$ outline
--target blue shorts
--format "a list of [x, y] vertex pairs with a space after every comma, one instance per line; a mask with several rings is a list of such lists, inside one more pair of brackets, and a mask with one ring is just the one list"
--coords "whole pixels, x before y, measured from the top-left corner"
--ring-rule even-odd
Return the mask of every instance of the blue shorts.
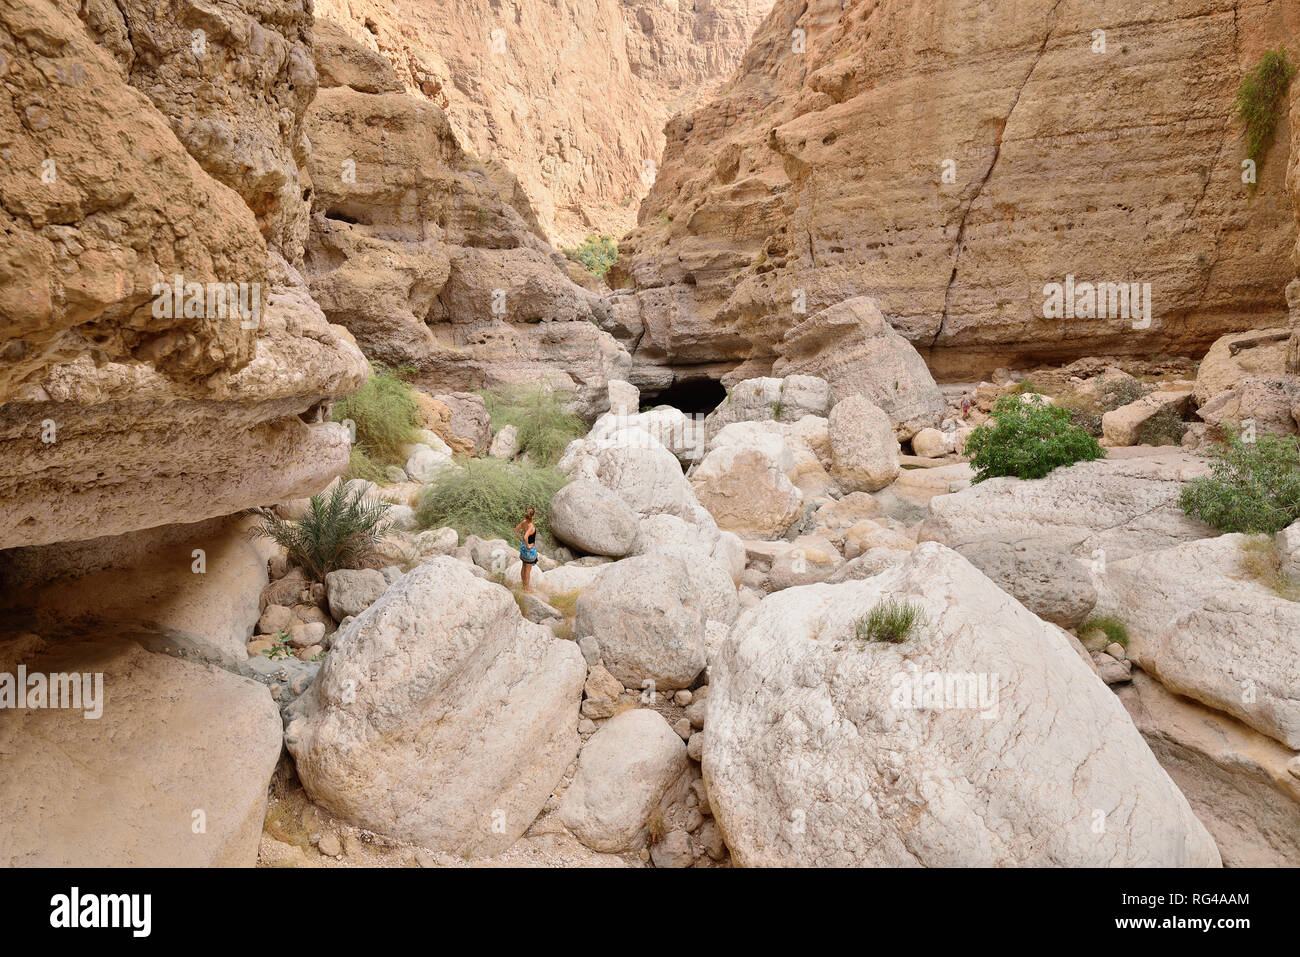
[[538, 562], [538, 553], [536, 547], [530, 547], [526, 544], [522, 544], [519, 552], [521, 561], [527, 564], [534, 565]]

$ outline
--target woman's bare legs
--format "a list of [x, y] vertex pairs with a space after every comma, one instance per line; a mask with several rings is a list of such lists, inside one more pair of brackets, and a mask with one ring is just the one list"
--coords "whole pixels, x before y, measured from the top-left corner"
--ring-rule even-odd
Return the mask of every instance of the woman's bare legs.
[[525, 562], [522, 563], [521, 576], [523, 589], [526, 593], [530, 591], [530, 579], [532, 564]]

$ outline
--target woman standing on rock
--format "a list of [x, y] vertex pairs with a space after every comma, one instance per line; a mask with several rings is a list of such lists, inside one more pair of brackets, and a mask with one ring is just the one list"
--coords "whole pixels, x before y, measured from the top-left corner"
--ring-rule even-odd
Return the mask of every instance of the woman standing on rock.
[[521, 572], [522, 585], [525, 592], [530, 592], [530, 579], [532, 567], [538, 563], [538, 553], [536, 547], [536, 528], [533, 521], [535, 514], [535, 509], [530, 507], [526, 511], [524, 519], [515, 527], [514, 532], [521, 537], [520, 558], [522, 563]]

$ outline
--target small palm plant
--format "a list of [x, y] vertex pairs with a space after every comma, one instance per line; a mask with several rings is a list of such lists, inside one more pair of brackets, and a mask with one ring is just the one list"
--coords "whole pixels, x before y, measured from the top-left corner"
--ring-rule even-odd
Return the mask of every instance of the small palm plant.
[[286, 520], [270, 512], [263, 513], [261, 522], [253, 528], [252, 533], [270, 538], [285, 549], [291, 562], [301, 567], [315, 581], [323, 581], [326, 574], [337, 569], [358, 567], [375, 548], [390, 524], [385, 517], [392, 504], [381, 500], [365, 500], [363, 487], [340, 482], [328, 495], [321, 493], [311, 498], [309, 511], [299, 520]]

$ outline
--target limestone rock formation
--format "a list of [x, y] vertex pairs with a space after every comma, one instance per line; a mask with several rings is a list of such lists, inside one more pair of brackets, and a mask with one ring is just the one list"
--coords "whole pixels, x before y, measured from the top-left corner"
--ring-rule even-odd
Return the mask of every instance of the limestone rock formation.
[[0, 753], [4, 754], [5, 772], [0, 779], [0, 863], [7, 867], [139, 867], [254, 866], [267, 803], [267, 784], [281, 752], [281, 718], [265, 686], [205, 664], [148, 652], [130, 639], [100, 633], [85, 639], [47, 640], [31, 634], [0, 645], [0, 674], [16, 675], [20, 662], [32, 673], [72, 675], [85, 691], [84, 675], [98, 682], [99, 716], [88, 717], [89, 708], [46, 707], [0, 708]]
[[770, 9], [773, 0], [711, 0], [707, 3], [663, 3], [658, 0], [614, 0], [574, 5], [521, 2], [506, 12], [488, 0], [432, 4], [418, 0], [319, 0], [316, 16], [337, 21], [356, 41], [386, 58], [408, 94], [426, 99], [446, 110], [462, 142], [484, 159], [515, 173], [521, 198], [537, 210], [538, 221], [556, 242], [574, 246], [591, 231], [621, 235], [635, 223], [636, 205], [654, 180], [657, 160], [663, 152], [665, 120], [720, 86], [741, 58], [753, 30]]
[[929, 501], [929, 514], [919, 532], [920, 541], [936, 540], [958, 550], [978, 541], [1016, 542], [1033, 538], [1049, 539], [1078, 558], [1097, 563], [1099, 568], [1105, 563], [1207, 537], [1214, 529], [1184, 514], [1176, 502], [1185, 481], [1208, 474], [1206, 462], [1180, 450], [1167, 449], [1155, 454], [1131, 458], [1110, 458], [1056, 469], [1043, 479], [993, 478], [954, 494], [940, 495]]
[[[316, 84], [306, 53], [308, 17], [301, 7], [257, 9], [235, 3], [219, 18], [190, 10], [191, 21], [132, 30], [150, 16], [142, 5], [87, 6], [85, 24], [50, 0], [0, 5], [0, 47], [13, 103], [0, 162], [7, 240], [0, 252], [0, 402], [0, 496], [9, 504], [0, 523], [0, 547], [87, 538], [227, 514], [252, 504], [314, 493], [348, 462], [347, 436], [338, 427], [320, 423], [320, 403], [357, 388], [366, 374], [361, 354], [345, 331], [328, 325], [295, 269], [306, 221], [297, 178], [302, 116]], [[194, 30], [204, 30], [203, 56], [193, 51]]]
[[484, 856], [506, 850], [532, 822], [577, 752], [576, 719], [586, 667], [575, 644], [554, 638], [548, 629], [525, 620], [507, 590], [473, 576], [458, 560], [439, 556], [406, 575], [340, 633], [285, 736], [301, 780], [314, 801], [346, 820], [435, 849], [467, 856]]
[[1293, 866], [1300, 854], [1300, 775], [1294, 774], [1295, 756], [1288, 748], [1219, 712], [1171, 692], [1138, 669], [1117, 693], [1158, 759], [1216, 841], [1226, 867]]
[[[703, 766], [710, 804], [735, 861], [743, 866], [972, 866], [977, 865], [1218, 866], [1215, 843], [1149, 750], [1115, 696], [1088, 669], [1060, 633], [1015, 602], [957, 554], [931, 542], [917, 548], [905, 564], [866, 581], [811, 585], [779, 592], [739, 618], [711, 666]], [[885, 595], [918, 603], [929, 621], [902, 644], [860, 643], [855, 627]]]
[[1119, 616], [1131, 631], [1130, 656], [1170, 691], [1190, 697], [1231, 715], [1293, 749], [1300, 750], [1300, 603], [1290, 601], [1243, 573], [1243, 548], [1248, 536], [1231, 534], [1180, 544], [1147, 555], [1108, 563], [1097, 609]]
[[728, 626], [738, 613], [736, 590], [728, 574], [719, 564], [698, 560], [693, 552], [683, 549], [624, 559], [606, 567], [592, 585], [584, 589], [577, 600], [574, 623], [575, 635], [597, 637], [606, 668], [627, 687], [669, 690], [688, 687], [707, 663], [706, 631], [710, 622]]
[[564, 795], [559, 812], [566, 826], [587, 846], [599, 851], [616, 852], [632, 847], [643, 833], [654, 805], [681, 797], [688, 767], [686, 745], [662, 716], [654, 710], [638, 708], [614, 716], [600, 728], [583, 749], [574, 778]]
[[[464, 152], [442, 108], [422, 98], [396, 92], [369, 92], [344, 84], [350, 62], [364, 58], [365, 49], [336, 34], [316, 50], [326, 82], [312, 104], [307, 123], [311, 139], [312, 227], [306, 266], [312, 292], [330, 319], [348, 327], [371, 358], [417, 367], [417, 381], [442, 391], [464, 391], [519, 382], [545, 381], [576, 394], [583, 412], [593, 415], [607, 405], [607, 381], [626, 377], [631, 362], [614, 339], [593, 324], [604, 303], [594, 294], [572, 282], [530, 215], [483, 164]], [[396, 84], [390, 72], [375, 88], [386, 90]]]
[[[887, 321], [926, 354], [938, 378], [977, 375], [1018, 360], [1169, 351], [1193, 356], [1225, 332], [1283, 323], [1295, 230], [1285, 188], [1287, 136], [1280, 136], [1260, 165], [1256, 192], [1242, 182], [1243, 145], [1233, 103], [1244, 72], [1300, 31], [1300, 11], [1275, 4], [1168, 4], [1136, 23], [1123, 5], [1029, 4], [998, 12], [997, 28], [982, 29], [988, 10], [980, 0], [943, 0], [920, 8], [905, 0], [779, 0], [751, 41], [738, 75], [723, 95], [668, 124], [664, 161], [632, 235], [622, 243], [611, 284], [630, 288], [642, 315], [663, 315], [664, 366], [687, 357], [739, 378], [765, 374], [784, 356], [786, 333], [819, 310], [862, 294], [874, 297]], [[1057, 318], [1045, 308], [1051, 283], [1064, 285], [1070, 283], [1150, 283], [1150, 322], [1106, 306], [1105, 317], [1087, 318], [1086, 304]], [[1105, 52], [1091, 51], [1099, 30], [1105, 32]]]

